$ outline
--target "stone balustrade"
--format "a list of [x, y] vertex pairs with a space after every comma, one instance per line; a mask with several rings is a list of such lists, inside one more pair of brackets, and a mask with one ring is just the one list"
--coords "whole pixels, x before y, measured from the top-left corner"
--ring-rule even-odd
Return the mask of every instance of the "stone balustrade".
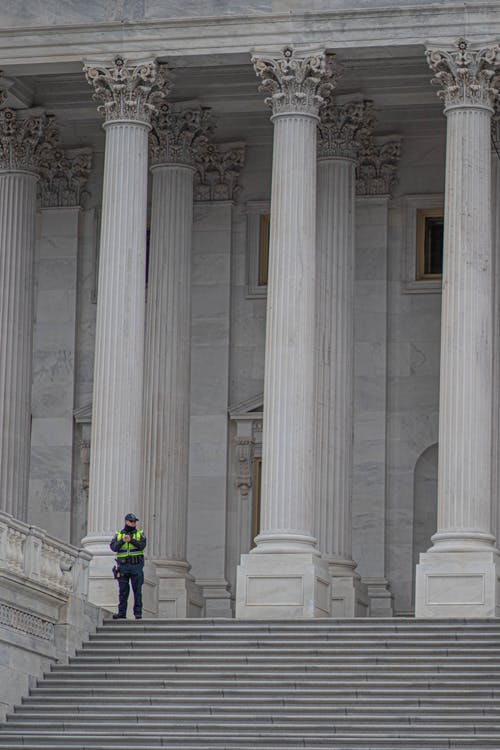
[[91, 556], [88, 552], [51, 537], [43, 529], [21, 522], [6, 512], [0, 512], [0, 576], [6, 575], [10, 578], [20, 578], [34, 583], [58, 596], [74, 596], [86, 599], [88, 586], [88, 568]]
[[103, 611], [88, 602], [88, 573], [91, 556], [88, 552], [56, 539], [40, 528], [18, 520], [8, 513], [0, 511], [0, 651], [2, 655], [0, 666], [0, 683], [9, 685], [8, 694], [0, 695], [0, 721], [27, 692], [32, 681], [48, 671], [53, 663], [65, 663], [103, 620]]

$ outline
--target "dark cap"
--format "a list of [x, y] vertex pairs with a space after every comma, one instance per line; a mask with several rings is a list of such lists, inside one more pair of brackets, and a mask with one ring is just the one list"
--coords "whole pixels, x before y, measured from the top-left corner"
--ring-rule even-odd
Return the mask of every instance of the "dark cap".
[[133, 513], [129, 513], [125, 515], [125, 520], [128, 521], [135, 522], [139, 520]]

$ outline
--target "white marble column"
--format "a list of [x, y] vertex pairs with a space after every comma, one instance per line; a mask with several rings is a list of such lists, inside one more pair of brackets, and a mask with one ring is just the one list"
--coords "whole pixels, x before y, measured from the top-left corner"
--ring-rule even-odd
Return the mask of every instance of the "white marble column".
[[149, 555], [154, 561], [158, 579], [157, 606], [159, 616], [183, 617], [200, 615], [203, 610], [203, 599], [189, 572], [191, 567], [186, 558], [188, 495], [190, 394], [191, 300], [191, 261], [192, 247], [194, 154], [205, 145], [207, 132], [213, 127], [208, 110], [177, 110], [165, 103], [154, 118], [150, 141], [153, 181], [152, 190], [146, 335], [144, 431], [144, 500], [149, 536]]
[[318, 138], [316, 293], [316, 343], [315, 494], [315, 532], [320, 552], [328, 564], [332, 582], [332, 616], [366, 615], [367, 593], [355, 571], [356, 565], [352, 558], [351, 524], [353, 446], [354, 321], [355, 173], [357, 146], [356, 136], [362, 127], [371, 127], [373, 119], [370, 103], [352, 102], [342, 105], [331, 104], [322, 110]]
[[264, 392], [263, 467], [261, 510], [261, 527], [253, 552], [243, 556], [238, 570], [236, 613], [239, 617], [327, 616], [330, 612], [330, 586], [327, 566], [319, 557], [313, 532], [313, 512], [314, 374], [316, 202], [316, 134], [319, 108], [323, 101], [322, 93], [332, 88], [325, 54], [297, 57], [291, 48], [285, 48], [279, 58], [254, 57], [256, 73], [263, 79], [262, 88], [271, 93], [268, 101], [273, 111], [274, 135], [266, 341], [266, 358]]
[[112, 608], [116, 608], [116, 586], [110, 574], [111, 562], [109, 542], [114, 530], [122, 525], [125, 512], [134, 511], [143, 527], [142, 480], [143, 458], [142, 439], [145, 303], [146, 215], [147, 205], [148, 135], [155, 98], [165, 81], [154, 61], [132, 64], [119, 56], [110, 64], [85, 64], [87, 81], [94, 86], [96, 98], [104, 103], [98, 108], [105, 116], [104, 128], [106, 136], [101, 227], [94, 377], [88, 524], [88, 532], [83, 544], [93, 555], [90, 571], [89, 597], [92, 602]]
[[428, 50], [428, 61], [442, 90], [447, 120], [444, 259], [442, 312], [438, 489], [438, 529], [432, 539], [433, 547], [421, 557], [417, 568], [416, 615], [426, 617], [461, 616], [490, 617], [499, 613], [500, 593], [497, 579], [500, 568], [491, 522], [492, 438], [492, 274], [490, 130], [495, 92], [491, 85], [498, 48], [474, 50], [462, 39], [454, 51]]
[[40, 114], [27, 111], [22, 114], [10, 109], [5, 109], [0, 112], [0, 509], [20, 520], [26, 521], [29, 476], [32, 367], [33, 313], [33, 270], [35, 237], [36, 189], [40, 156], [46, 133], [46, 117]]
[[493, 346], [493, 435], [492, 458], [492, 528], [498, 541], [500, 537], [500, 112], [498, 109], [493, 116], [491, 138], [492, 149], [491, 153], [492, 165], [492, 236], [494, 279], [493, 289], [494, 299]]

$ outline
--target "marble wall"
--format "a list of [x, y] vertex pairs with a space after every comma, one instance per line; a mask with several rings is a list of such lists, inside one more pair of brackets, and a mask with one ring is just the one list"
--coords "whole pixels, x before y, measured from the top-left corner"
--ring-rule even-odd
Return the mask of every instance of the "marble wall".
[[368, 585], [371, 604], [371, 613], [381, 616], [390, 615], [392, 606], [388, 590], [385, 563], [386, 527], [386, 449], [387, 395], [386, 391], [388, 348], [387, 333], [387, 241], [387, 222], [388, 200], [385, 196], [356, 198], [356, 230], [354, 325], [355, 358], [354, 363], [354, 422], [352, 532], [353, 559], [358, 563], [357, 571]]
[[40, 232], [36, 254], [35, 321], [33, 351], [32, 422], [29, 497], [29, 521], [66, 541], [70, 540], [73, 437], [73, 405], [75, 377], [77, 270], [80, 212], [80, 207], [43, 209], [40, 214]]
[[441, 295], [439, 289], [420, 293], [414, 289], [410, 291], [406, 288], [408, 262], [406, 254], [415, 252], [414, 237], [407, 236], [408, 210], [406, 196], [416, 193], [420, 195], [438, 195], [444, 192], [444, 169], [445, 147], [444, 137], [407, 139], [404, 144], [399, 172], [399, 183], [389, 215], [388, 312], [388, 336], [389, 348], [387, 392], [387, 571], [395, 598], [395, 612], [401, 614], [412, 612], [414, 582], [413, 551], [413, 527], [415, 472], [418, 459], [426, 449], [438, 442], [440, 330]]
[[197, 582], [202, 586], [206, 601], [206, 616], [230, 616], [229, 595], [225, 573], [225, 552], [227, 489], [229, 369], [231, 272], [232, 203], [228, 201], [195, 202], [193, 235], [192, 280], [191, 408], [188, 529], [187, 555]]

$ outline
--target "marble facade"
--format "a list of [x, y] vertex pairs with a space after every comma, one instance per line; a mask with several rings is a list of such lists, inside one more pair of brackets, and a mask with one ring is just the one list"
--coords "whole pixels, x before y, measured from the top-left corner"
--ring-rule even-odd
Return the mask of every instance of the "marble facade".
[[[31, 382], [30, 407], [8, 367], [0, 378], [3, 435], [17, 433], [19, 459], [13, 476], [5, 439], [1, 509], [91, 553], [90, 600], [111, 610], [116, 605], [108, 539], [127, 510], [138, 513], [150, 540], [146, 610], [151, 615], [229, 617], [361, 616], [495, 614], [498, 518], [498, 399], [491, 378], [498, 379], [497, 313], [489, 322], [490, 254], [498, 253], [498, 157], [485, 138], [496, 101], [500, 22], [483, 2], [467, 9], [468, 51], [488, 49], [491, 93], [476, 126], [468, 109], [469, 144], [453, 141], [452, 122], [460, 113], [444, 114], [426, 58], [426, 50], [455, 54], [465, 11], [449, 3], [370, 3], [354, 10], [341, 0], [332, 3], [234, 2], [225, 5], [167, 2], [58, 3], [5, 3], [0, 12], [1, 109], [44, 119], [59, 131], [52, 171], [37, 156], [18, 180], [39, 185], [37, 214], [33, 196], [0, 204], [0, 224], [8, 228], [10, 213], [22, 212], [32, 223], [28, 239], [2, 234], [0, 261], [7, 269], [12, 246], [24, 246], [35, 271], [26, 298], [9, 296], [0, 323], [7, 332], [15, 297], [26, 319], [24, 349], [13, 360]], [[465, 223], [459, 237], [449, 234], [444, 256], [464, 255], [480, 235], [484, 266], [465, 306], [476, 296], [485, 306], [476, 330], [468, 330], [460, 364], [443, 369], [442, 282], [416, 279], [416, 210], [444, 205]], [[465, 403], [461, 430], [443, 428], [443, 409], [454, 417], [459, 407], [448, 400], [465, 385], [452, 379], [472, 354], [482, 363], [470, 374], [469, 393], [488, 393], [473, 409], [494, 421], [491, 441], [477, 428], [475, 455], [466, 439], [461, 446], [463, 464], [484, 462], [483, 483], [466, 490], [461, 507], [448, 505], [457, 492], [442, 478], [444, 449], [451, 455], [470, 426], [472, 395]], [[349, 149], [336, 130], [336, 164], [317, 163], [316, 134], [324, 97], [339, 107], [361, 102], [374, 115]], [[188, 159], [173, 140], [158, 162], [150, 144], [155, 112], [162, 107], [214, 118]], [[289, 79], [272, 78], [271, 66], [313, 59], [313, 75], [300, 70], [299, 99], [290, 98]], [[269, 282], [258, 283], [260, 216], [271, 214]], [[482, 539], [487, 548], [443, 550], [431, 536], [449, 530]], [[455, 163], [480, 154], [480, 168], [457, 179]], [[0, 162], [0, 191], [8, 197], [15, 165]], [[455, 355], [459, 317], [443, 319]], [[480, 578], [489, 593], [484, 612], [473, 584]], [[450, 603], [462, 587], [470, 609]], [[468, 179], [475, 181], [475, 203], [467, 190]], [[195, 116], [186, 119], [194, 144]], [[125, 101], [115, 84], [126, 79]], [[478, 221], [467, 224], [469, 202]], [[327, 410], [332, 423], [317, 428]], [[445, 576], [454, 590], [435, 582]], [[261, 529], [254, 544], [256, 513]], [[493, 240], [486, 225], [493, 215]], [[6, 408], [19, 402], [19, 414]]]

